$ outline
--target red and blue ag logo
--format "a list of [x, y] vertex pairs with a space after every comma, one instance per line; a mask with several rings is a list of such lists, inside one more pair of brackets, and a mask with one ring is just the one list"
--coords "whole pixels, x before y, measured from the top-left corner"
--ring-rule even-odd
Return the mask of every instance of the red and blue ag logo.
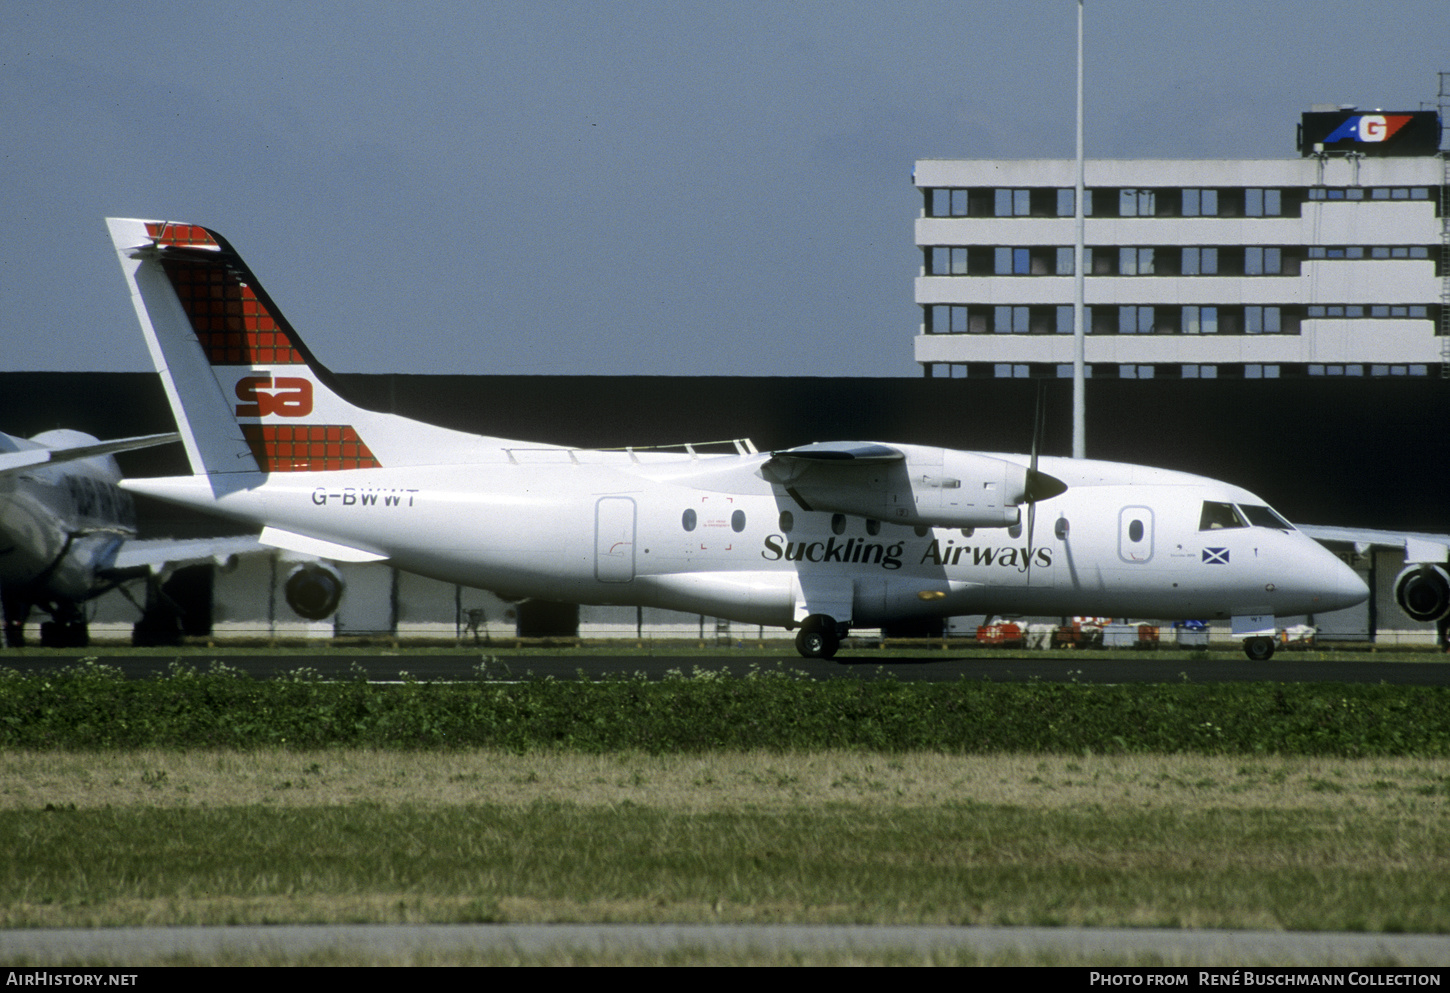
[[1352, 141], [1366, 143], [1379, 143], [1387, 141], [1403, 128], [1412, 119], [1410, 114], [1361, 114], [1348, 117], [1322, 140], [1325, 145], [1343, 141]]

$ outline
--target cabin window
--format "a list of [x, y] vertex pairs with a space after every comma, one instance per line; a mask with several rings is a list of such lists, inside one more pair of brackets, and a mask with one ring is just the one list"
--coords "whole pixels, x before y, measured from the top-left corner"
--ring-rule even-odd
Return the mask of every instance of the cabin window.
[[1202, 508], [1200, 524], [1200, 530], [1206, 531], [1245, 527], [1246, 524], [1232, 504], [1209, 501], [1205, 501]]
[[832, 514], [831, 523], [832, 534], [839, 535], [843, 534], [846, 528], [846, 519], [845, 514]]
[[779, 521], [779, 529], [784, 533], [789, 533], [793, 530], [794, 524], [793, 514], [788, 510], [784, 510], [780, 512]]
[[682, 517], [682, 527], [687, 533], [695, 530], [697, 523], [697, 515], [695, 510], [691, 508], [684, 511]]
[[746, 524], [746, 516], [744, 510], [737, 510], [732, 513], [731, 522], [732, 530], [737, 533], [743, 532]]
[[1144, 526], [1142, 521], [1136, 519], [1130, 522], [1128, 530], [1128, 536], [1130, 540], [1135, 543], [1142, 541], [1144, 536]]

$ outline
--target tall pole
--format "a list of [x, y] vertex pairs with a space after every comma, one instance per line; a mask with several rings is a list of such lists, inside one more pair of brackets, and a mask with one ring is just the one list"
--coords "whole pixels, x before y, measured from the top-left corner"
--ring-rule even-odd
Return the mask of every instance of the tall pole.
[[1083, 0], [1077, 0], [1076, 149], [1076, 169], [1074, 207], [1075, 229], [1074, 265], [1075, 279], [1074, 320], [1073, 411], [1072, 456], [1078, 459], [1085, 458], [1085, 333], [1084, 320], [1085, 252], [1084, 193], [1083, 68]]

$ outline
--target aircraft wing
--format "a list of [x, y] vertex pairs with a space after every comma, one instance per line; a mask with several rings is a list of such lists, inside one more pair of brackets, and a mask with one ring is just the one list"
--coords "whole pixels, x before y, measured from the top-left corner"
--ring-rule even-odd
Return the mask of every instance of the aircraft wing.
[[180, 441], [180, 434], [168, 433], [134, 437], [66, 448], [55, 448], [39, 447], [0, 453], [0, 476], [23, 471], [37, 466], [54, 464], [105, 455]]
[[783, 487], [803, 510], [845, 512], [900, 524], [952, 527], [1009, 527], [1019, 522], [1019, 507], [1066, 492], [1066, 484], [1032, 467], [991, 455], [916, 446], [896, 446], [870, 442], [848, 441], [812, 444], [773, 452], [760, 471], [767, 480]]
[[192, 565], [207, 564], [226, 565], [237, 556], [261, 552], [271, 552], [272, 548], [262, 544], [256, 536], [187, 539], [135, 539], [126, 541], [117, 553], [113, 564], [108, 572], [122, 574], [146, 571], [157, 573]]
[[1450, 535], [1442, 534], [1309, 525], [1296, 525], [1299, 531], [1321, 542], [1340, 542], [1353, 544], [1357, 552], [1362, 553], [1373, 547], [1404, 549], [1406, 563], [1423, 562], [1441, 562], [1450, 561]]
[[893, 447], [870, 442], [843, 442], [839, 443], [816, 443], [773, 452], [766, 466], [767, 474], [773, 479], [783, 483], [796, 480], [815, 467], [832, 466], [859, 468], [900, 463], [906, 460], [905, 453]]

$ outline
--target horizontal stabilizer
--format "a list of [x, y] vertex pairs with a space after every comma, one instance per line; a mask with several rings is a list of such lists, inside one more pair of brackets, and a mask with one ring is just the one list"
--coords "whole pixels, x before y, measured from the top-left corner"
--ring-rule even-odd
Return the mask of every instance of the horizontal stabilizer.
[[302, 535], [272, 527], [265, 527], [262, 531], [259, 540], [266, 545], [319, 558], [342, 562], [377, 562], [386, 560], [389, 556], [346, 545]]

